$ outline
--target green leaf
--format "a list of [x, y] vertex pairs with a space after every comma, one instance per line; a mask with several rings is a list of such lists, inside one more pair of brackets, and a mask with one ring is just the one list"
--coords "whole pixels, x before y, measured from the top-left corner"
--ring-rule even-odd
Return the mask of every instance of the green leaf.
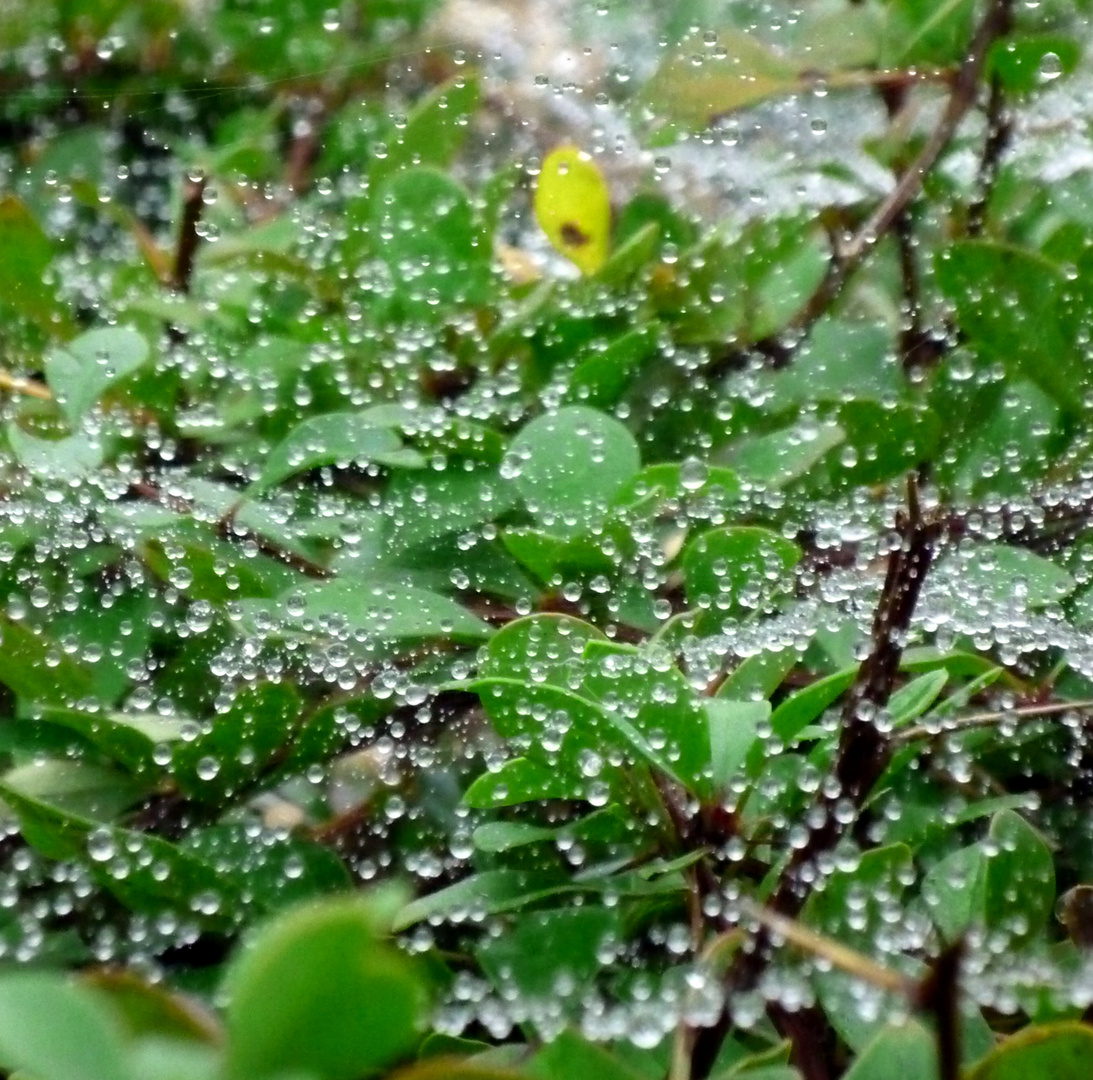
[[951, 853], [930, 869], [923, 879], [922, 894], [933, 919], [946, 941], [953, 942], [974, 922], [980, 920], [983, 908], [987, 860], [981, 844], [973, 844]]
[[658, 337], [658, 326], [647, 325], [630, 331], [598, 347], [596, 351], [579, 362], [570, 379], [566, 400], [601, 408], [608, 408], [616, 404], [644, 364], [657, 351]]
[[758, 725], [769, 719], [772, 712], [768, 701], [734, 701], [720, 697], [705, 701], [704, 706], [707, 714], [711, 747], [712, 778], [715, 791], [724, 793], [729, 782], [744, 765], [758, 737]]
[[593, 639], [585, 647], [580, 693], [596, 698], [617, 727], [630, 727], [658, 753], [655, 758], [643, 750], [643, 756], [669, 774], [677, 776], [692, 791], [704, 796], [708, 792], [711, 745], [707, 716], [685, 676], [663, 655], [629, 646]]
[[642, 1080], [641, 1076], [616, 1057], [605, 1047], [587, 1040], [574, 1031], [566, 1030], [539, 1050], [527, 1067], [528, 1074], [538, 1080], [574, 1080], [579, 1077], [594, 1078], [598, 1080]]
[[158, 836], [100, 824], [26, 796], [6, 784], [0, 783], [0, 797], [16, 812], [24, 840], [48, 859], [78, 862], [86, 868], [93, 880], [132, 910], [152, 915], [162, 912], [182, 914], [204, 926], [222, 930], [236, 924], [246, 913], [246, 904], [234, 885], [207, 865]]
[[41, 1080], [132, 1080], [117, 1024], [100, 999], [86, 988], [78, 987], [54, 972], [8, 972], [0, 976], [0, 1065], [6, 1070], [23, 1073]]
[[583, 780], [560, 774], [556, 770], [530, 759], [519, 757], [505, 762], [499, 769], [483, 774], [470, 785], [464, 795], [464, 804], [475, 809], [490, 809], [547, 799], [581, 799], [586, 794], [587, 786]]
[[437, 87], [419, 100], [409, 114], [403, 127], [396, 129], [394, 140], [388, 138], [386, 157], [372, 157], [368, 170], [370, 184], [375, 188], [389, 175], [407, 168], [425, 166], [448, 167], [466, 140], [472, 115], [477, 109], [480, 96], [480, 80], [472, 73], [457, 75]]
[[386, 179], [372, 200], [372, 229], [378, 256], [386, 266], [392, 290], [412, 314], [424, 317], [442, 303], [476, 304], [485, 301], [490, 278], [488, 245], [480, 243], [466, 191], [453, 179], [438, 170], [423, 167], [400, 172]]
[[719, 117], [754, 105], [771, 96], [796, 93], [805, 86], [797, 63], [781, 56], [754, 35], [738, 31], [718, 34], [719, 52], [702, 55], [699, 63], [695, 63], [695, 50], [691, 48], [673, 55], [663, 62], [641, 95], [641, 102], [652, 116], [681, 123], [695, 130], [701, 130], [709, 126]]
[[0, 263], [0, 311], [13, 312], [27, 320], [45, 335], [65, 334], [69, 327], [69, 319], [58, 297], [57, 282], [50, 279], [48, 271], [54, 255], [53, 244], [24, 205], [10, 193], [0, 198], [0, 249], [5, 253]]
[[525, 999], [560, 1003], [559, 986], [564, 984], [572, 988], [568, 994], [583, 993], [595, 975], [604, 965], [601, 948], [619, 935], [619, 910], [596, 905], [535, 912], [519, 915], [500, 937], [486, 938], [476, 951], [476, 957], [487, 976], [503, 992], [511, 986]]
[[473, 531], [484, 524], [501, 518], [519, 503], [519, 494], [514, 485], [491, 468], [462, 468], [451, 466], [443, 471], [401, 472], [393, 477], [386, 490], [385, 509], [393, 521], [388, 544], [391, 549], [403, 552], [453, 534]]
[[46, 379], [70, 426], [74, 428], [99, 401], [109, 387], [130, 375], [144, 364], [150, 355], [147, 342], [135, 329], [124, 327], [110, 327], [88, 331], [67, 343], [50, 351], [45, 358]]
[[1056, 896], [1054, 858], [1042, 835], [1013, 810], [1001, 810], [991, 821], [989, 838], [993, 851], [989, 853], [986, 867], [984, 901], [984, 920], [989, 929], [1005, 932], [1015, 944], [1034, 939], [1047, 924], [1052, 913]]
[[48, 637], [37, 633], [25, 624], [0, 614], [0, 681], [20, 697], [60, 705], [73, 705], [89, 697], [93, 684], [92, 674], [84, 665], [65, 654], [58, 644]]
[[247, 489], [247, 497], [253, 497], [297, 473], [326, 465], [354, 465], [362, 468], [371, 463], [396, 467], [422, 467], [426, 462], [417, 452], [404, 447], [400, 438], [390, 427], [375, 426], [359, 413], [335, 412], [312, 417], [294, 428], [290, 434], [271, 451], [260, 478]]
[[255, 897], [258, 907], [265, 912], [273, 911], [324, 893], [347, 892], [352, 886], [352, 880], [344, 865], [334, 852], [302, 837], [285, 837], [270, 833], [256, 836], [251, 823], [218, 825], [191, 830], [180, 843], [181, 850], [193, 855], [238, 885], [240, 889]]
[[800, 656], [795, 649], [787, 648], [776, 651], [772, 650], [762, 652], [741, 661], [717, 691], [717, 697], [739, 701], [749, 701], [757, 698], [766, 699], [781, 685], [785, 677], [797, 664]]
[[771, 531], [756, 527], [736, 527], [709, 530], [690, 543], [683, 556], [682, 565], [689, 604], [712, 612], [719, 619], [741, 617], [763, 608], [774, 594], [787, 588], [790, 582], [790, 573], [802, 555], [796, 544]]
[[88, 761], [36, 757], [33, 761], [5, 772], [2, 777], [3, 783], [24, 797], [47, 803], [64, 812], [97, 821], [111, 822], [147, 794], [148, 786], [114, 769]]
[[62, 481], [70, 483], [89, 477], [99, 469], [103, 461], [103, 448], [101, 443], [82, 433], [59, 439], [42, 439], [25, 432], [13, 421], [7, 429], [10, 446], [20, 464], [36, 477], [46, 481]]
[[944, 688], [949, 678], [948, 673], [943, 667], [934, 671], [923, 674], [892, 694], [887, 707], [894, 725], [905, 724], [923, 715], [933, 704]]
[[1086, 1080], [1093, 1065], [1093, 1032], [1088, 1025], [1074, 1021], [1065, 1021], [1056, 1023], [1030, 1026], [1007, 1038], [979, 1063], [967, 1080], [1030, 1080], [1034, 1077], [1049, 1077], [1053, 1080]]
[[257, 601], [247, 602], [252, 615], [268, 611], [289, 631], [312, 627], [307, 633], [321, 636], [321, 627], [333, 618], [354, 634], [356, 644], [370, 649], [382, 643], [398, 644], [433, 639], [445, 639], [468, 643], [483, 641], [492, 633], [490, 626], [450, 599], [437, 593], [391, 581], [346, 578], [304, 583], [273, 604]]
[[1009, 606], [1016, 601], [1022, 609], [1034, 609], [1057, 603], [1071, 593], [1078, 586], [1073, 577], [1049, 559], [1022, 548], [999, 544], [974, 544], [963, 547], [961, 551], [940, 561], [935, 571], [953, 582], [951, 603], [960, 611], [967, 611], [974, 617], [976, 610], [986, 605]]
[[937, 1080], [938, 1075], [936, 1043], [934, 1037], [924, 1025], [914, 1020], [898, 1024], [887, 1024], [867, 1046], [844, 1075], [846, 1080]]
[[201, 802], [221, 803], [254, 780], [291, 737], [300, 708], [300, 696], [292, 685], [283, 683], [267, 683], [242, 689], [226, 709], [210, 719], [208, 730], [195, 739], [175, 742], [172, 746], [171, 773], [181, 789], [190, 797]]
[[479, 664], [479, 675], [483, 677], [496, 676], [533, 683], [546, 683], [569, 689], [575, 679], [579, 681], [586, 646], [589, 642], [606, 640], [601, 632], [591, 624], [567, 615], [542, 613], [513, 620], [500, 629], [489, 642], [484, 660]]
[[621, 751], [625, 756], [647, 761], [673, 779], [678, 779], [672, 766], [627, 719], [586, 698], [548, 684], [530, 684], [502, 678], [486, 678], [472, 684], [494, 728], [503, 738], [514, 741], [530, 759], [557, 771], [569, 780], [584, 781], [585, 797], [595, 799], [601, 788], [605, 793], [622, 782], [618, 769], [606, 760], [611, 749]]
[[311, 904], [295, 909], [264, 928], [234, 962], [225, 980], [228, 1040], [224, 1072], [228, 1080], [262, 1080], [295, 1072], [325, 1080], [350, 1080], [374, 1073], [408, 1054], [418, 1038], [425, 1004], [424, 986], [410, 958], [379, 939], [382, 928], [377, 910], [361, 896]]
[[802, 912], [802, 920], [822, 933], [862, 949], [871, 950], [879, 928], [885, 925], [885, 917], [906, 887], [905, 883], [913, 866], [910, 848], [902, 844], [891, 844], [863, 852], [854, 870], [838, 870], [828, 876], [821, 891], [813, 890]]
[[637, 444], [627, 428], [609, 416], [585, 406], [568, 406], [555, 413], [539, 417], [525, 426], [512, 441], [509, 452], [514, 481], [531, 511], [549, 530], [564, 536], [572, 536], [600, 520], [619, 490], [640, 468], [640, 455]]
[[48, 707], [41, 711], [42, 721], [78, 733], [107, 757], [134, 774], [154, 774], [159, 768], [154, 759], [158, 748], [170, 745], [181, 738], [185, 722], [175, 718], [166, 718], [150, 713], [132, 715], [123, 712]]
[[936, 259], [936, 276], [940, 288], [955, 308], [960, 327], [989, 361], [1002, 363], [1012, 378], [1026, 377], [1067, 410], [1079, 410], [1088, 380], [1087, 363], [1072, 337], [1067, 321], [1062, 318], [1067, 282], [1058, 266], [1033, 251], [985, 241], [960, 241]]
[[849, 688], [857, 674], [857, 667], [852, 667], [818, 680], [787, 698], [774, 711], [771, 718], [772, 731], [774, 736], [786, 743], [792, 743], [804, 728], [820, 718], [826, 709], [836, 701]]
[[806, 421], [770, 434], [744, 439], [732, 448], [731, 463], [742, 478], [765, 490], [776, 491], [809, 473], [830, 451], [844, 442], [847, 436], [845, 429], [834, 423], [826, 423], [818, 426], [812, 421]]
[[1030, 93], [1061, 76], [1071, 74], [1081, 60], [1081, 47], [1073, 38], [1057, 34], [1015, 34], [994, 42], [987, 59], [987, 71], [997, 77], [1007, 92], [1014, 93]]

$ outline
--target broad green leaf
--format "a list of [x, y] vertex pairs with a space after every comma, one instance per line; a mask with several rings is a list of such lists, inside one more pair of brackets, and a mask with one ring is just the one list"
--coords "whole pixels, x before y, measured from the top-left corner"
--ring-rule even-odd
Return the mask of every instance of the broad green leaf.
[[534, 206], [537, 221], [555, 248], [569, 259], [586, 275], [597, 272], [606, 261], [610, 242], [611, 211], [609, 190], [602, 174], [589, 155], [570, 144], [553, 149], [543, 161], [536, 183]]
[[194, 739], [172, 743], [170, 771], [179, 787], [190, 797], [201, 802], [221, 803], [244, 788], [256, 778], [291, 737], [300, 709], [300, 697], [293, 685], [284, 683], [266, 683], [242, 689], [225, 710], [214, 715], [208, 720], [208, 729]]
[[951, 853], [930, 869], [923, 879], [922, 894], [930, 914], [946, 941], [953, 942], [973, 923], [982, 920], [987, 863], [986, 856], [981, 844], [973, 844]]
[[771, 531], [755, 527], [736, 527], [711, 530], [702, 534], [688, 546], [683, 556], [682, 565], [689, 604], [709, 611], [719, 619], [741, 617], [763, 608], [774, 594], [785, 589], [790, 584], [790, 574], [802, 554], [796, 544]]
[[611, 750], [620, 751], [626, 756], [649, 762], [669, 777], [678, 779], [672, 765], [629, 720], [591, 700], [549, 684], [531, 684], [503, 678], [485, 678], [472, 684], [494, 728], [503, 738], [514, 741], [530, 759], [559, 772], [569, 780], [584, 781], [584, 796], [597, 804], [614, 787], [625, 782], [618, 769], [607, 760]]
[[372, 198], [372, 231], [378, 256], [387, 269], [391, 291], [410, 314], [420, 317], [435, 311], [438, 304], [485, 302], [490, 279], [488, 247], [480, 242], [467, 193], [454, 179], [436, 169], [422, 167], [391, 175]]
[[777, 490], [806, 475], [836, 447], [845, 442], [847, 434], [844, 428], [834, 423], [817, 424], [812, 421], [795, 424], [785, 429], [766, 435], [746, 438], [732, 447], [731, 464], [741, 478], [767, 490]]
[[374, 1073], [408, 1054], [418, 1038], [426, 1004], [424, 984], [410, 958], [380, 939], [382, 920], [369, 902], [360, 896], [305, 905], [290, 911], [262, 929], [230, 967], [224, 986], [228, 1040], [224, 1071], [227, 1080], [260, 1080], [294, 1073], [329, 1080], [350, 1080]]
[[477, 530], [481, 525], [501, 518], [519, 503], [519, 493], [514, 485], [492, 468], [465, 469], [452, 466], [441, 472], [431, 470], [399, 472], [387, 486], [385, 509], [392, 522], [389, 544], [391, 548], [400, 552], [434, 542], [441, 537]]
[[491, 809], [547, 799], [581, 799], [586, 795], [587, 785], [582, 779], [568, 776], [528, 758], [518, 757], [508, 761], [495, 771], [487, 772], [480, 776], [468, 787], [463, 800], [467, 806], [477, 809]]
[[584, 404], [603, 409], [616, 404], [641, 368], [658, 349], [658, 328], [654, 325], [647, 325], [630, 331], [599, 347], [591, 354], [581, 359], [570, 378], [566, 401]]
[[476, 958], [491, 981], [500, 989], [513, 988], [525, 999], [559, 1002], [558, 986], [564, 984], [573, 988], [570, 993], [583, 992], [596, 974], [604, 966], [603, 947], [619, 937], [620, 911], [598, 904], [519, 914], [501, 937], [486, 938], [476, 951]]
[[254, 897], [260, 910], [268, 912], [326, 893], [350, 891], [352, 880], [344, 865], [332, 850], [299, 836], [285, 838], [269, 832], [256, 836], [254, 828], [248, 823], [215, 825], [190, 831], [179, 844], [182, 850], [197, 857]]
[[76, 483], [94, 474], [102, 465], [104, 454], [101, 442], [81, 433], [58, 439], [43, 439], [27, 433], [16, 423], [11, 422], [7, 429], [9, 443], [19, 463], [40, 480]]
[[110, 386], [132, 374], [146, 362], [149, 356], [148, 343], [135, 329], [124, 327], [108, 327], [85, 332], [62, 347], [56, 347], [48, 353], [45, 359], [46, 378], [71, 427], [75, 428], [83, 417], [97, 404]]
[[57, 973], [41, 971], [6, 972], [0, 978], [0, 1067], [42, 1080], [133, 1080], [116, 1020], [98, 996], [88, 989], [75, 985]]
[[890, 1024], [884, 1027], [856, 1059], [845, 1074], [846, 1080], [938, 1080], [937, 1053], [935, 1038], [926, 1027], [917, 1021], [912, 1020], [897, 1024]]
[[92, 691], [93, 678], [86, 666], [64, 653], [59, 644], [46, 635], [36, 633], [32, 627], [0, 614], [0, 681], [16, 694], [27, 699], [58, 705], [73, 705], [87, 698]]
[[244, 899], [234, 884], [215, 872], [211, 867], [158, 836], [97, 823], [26, 796], [9, 786], [0, 782], [0, 797], [16, 812], [24, 840], [48, 859], [78, 862], [86, 868], [93, 880], [132, 910], [154, 915], [164, 911], [186, 916], [209, 928], [223, 930], [236, 924], [247, 914]]
[[135, 714], [99, 709], [92, 710], [52, 707], [48, 707], [41, 712], [42, 721], [78, 733], [107, 757], [134, 774], [153, 774], [158, 768], [155, 759], [158, 748], [168, 747], [182, 737], [184, 721], [174, 718], [165, 718], [151, 713]]
[[724, 792], [729, 782], [744, 765], [758, 737], [757, 730], [759, 724], [769, 719], [771, 710], [769, 702], [728, 700], [719, 696], [704, 703], [708, 721], [711, 749], [712, 780], [715, 791]]
[[1054, 858], [1042, 835], [1013, 810], [1001, 810], [991, 821], [989, 840], [993, 850], [988, 852], [984, 889], [984, 918], [988, 928], [1006, 933], [1015, 944], [1035, 938], [1050, 920], [1056, 897]]
[[1017, 602], [1022, 609], [1034, 609], [1058, 602], [1075, 590], [1076, 582], [1068, 572], [1049, 559], [1022, 548], [998, 544], [976, 544], [965, 546], [958, 552], [939, 561], [936, 572], [952, 581], [952, 602], [958, 610], [974, 612], [987, 604], [1007, 605]]
[[593, 639], [585, 646], [580, 692], [596, 699], [617, 726], [630, 726], [658, 752], [656, 760], [643, 751], [647, 759], [672, 775], [678, 776], [691, 791], [704, 795], [708, 792], [711, 755], [711, 742], [707, 716], [684, 675], [665, 656], [608, 641]]
[[871, 950], [878, 930], [886, 924], [886, 917], [905, 889], [908, 876], [913, 868], [911, 850], [903, 844], [893, 844], [864, 851], [854, 870], [838, 870], [828, 876], [821, 891], [812, 891], [802, 913], [802, 920], [824, 934], [838, 939], [861, 949]]
[[1088, 1025], [1073, 1020], [1042, 1025], [1032, 1025], [1006, 1038], [969, 1074], [969, 1080], [1030, 1080], [1034, 1077], [1049, 1077], [1053, 1080], [1086, 1080], [1093, 1068], [1093, 1032]]
[[641, 1074], [637, 1073], [603, 1046], [587, 1040], [573, 1030], [566, 1030], [539, 1050], [527, 1067], [528, 1074], [538, 1080], [573, 1080], [578, 1077], [594, 1077], [598, 1080], [641, 1080]]
[[1030, 93], [1060, 76], [1072, 73], [1081, 58], [1081, 47], [1073, 38], [1058, 34], [1019, 33], [1000, 39], [993, 44], [987, 59], [987, 67], [991, 74], [997, 77], [1009, 93]]
[[356, 643], [371, 649], [379, 645], [438, 639], [474, 643], [485, 640], [492, 632], [489, 625], [446, 596], [395, 581], [345, 578], [303, 583], [274, 603], [251, 601], [248, 608], [252, 615], [273, 615], [286, 630], [322, 637], [326, 626], [344, 626], [353, 634]]
[[987, 241], [960, 241], [936, 259], [936, 274], [939, 286], [956, 311], [959, 326], [989, 361], [1002, 363], [1011, 377], [1026, 377], [1066, 409], [1078, 410], [1088, 380], [1085, 359], [1061, 316], [1068, 282], [1056, 264], [1031, 251]]
[[45, 335], [64, 334], [69, 330], [70, 320], [58, 298], [57, 282], [49, 280], [48, 271], [54, 255], [54, 246], [24, 204], [11, 194], [5, 194], [0, 200], [0, 248], [5, 254], [0, 263], [0, 312], [10, 312], [27, 320]]
[[0, 781], [22, 796], [55, 806], [62, 811], [97, 821], [111, 822], [146, 795], [150, 786], [112, 768], [89, 761], [37, 757], [30, 762], [4, 772]]
[[544, 415], [530, 422], [513, 438], [508, 455], [515, 484], [533, 513], [551, 532], [571, 537], [599, 520], [622, 487], [640, 468], [640, 452], [631, 432], [618, 421], [587, 406], [568, 406], [555, 413]]
[[717, 691], [717, 697], [738, 701], [747, 701], [768, 698], [782, 683], [785, 677], [797, 664], [800, 654], [794, 649], [787, 648], [776, 651], [770, 650], [748, 657], [741, 661]]
[[354, 465], [362, 468], [369, 464], [416, 468], [424, 465], [424, 459], [414, 451], [404, 447], [398, 435], [389, 427], [374, 426], [359, 413], [337, 412], [313, 417], [299, 425], [271, 451], [260, 477], [247, 490], [248, 497], [253, 497], [297, 473], [327, 465]]
[[591, 624], [567, 615], [542, 613], [510, 621], [495, 634], [488, 644], [485, 659], [479, 664], [479, 675], [483, 677], [496, 676], [533, 683], [548, 683], [564, 688], [574, 688], [579, 685], [585, 647], [589, 641], [605, 640], [603, 634]]

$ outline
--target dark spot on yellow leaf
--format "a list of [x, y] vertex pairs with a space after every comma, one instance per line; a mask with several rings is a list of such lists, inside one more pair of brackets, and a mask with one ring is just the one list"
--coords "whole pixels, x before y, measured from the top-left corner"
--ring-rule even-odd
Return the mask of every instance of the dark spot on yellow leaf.
[[582, 246], [588, 244], [592, 239], [575, 224], [571, 222], [563, 222], [560, 228], [560, 235], [562, 239], [566, 244], [576, 246]]

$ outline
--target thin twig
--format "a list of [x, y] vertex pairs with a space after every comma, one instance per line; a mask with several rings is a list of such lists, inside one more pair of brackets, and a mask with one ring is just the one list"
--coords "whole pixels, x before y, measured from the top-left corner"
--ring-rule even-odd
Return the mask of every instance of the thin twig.
[[761, 924], [770, 932], [852, 976], [888, 992], [899, 994], [911, 1000], [918, 991], [917, 982], [891, 969], [835, 940], [822, 936], [797, 921], [743, 898], [737, 905], [744, 916]]
[[49, 401], [53, 400], [53, 396], [50, 390], [45, 384], [33, 379], [29, 379], [17, 376], [5, 370], [0, 370], [0, 389], [6, 390], [12, 393], [36, 398], [40, 400]]
[[1009, 709], [976, 713], [954, 719], [940, 728], [925, 724], [907, 728], [893, 735], [891, 742], [894, 749], [923, 740], [935, 740], [961, 732], [995, 726], [1011, 719], [1036, 719], [1049, 716], [1093, 709], [1093, 699], [1018, 707]]
[[[773, 340], [756, 341], [751, 348], [769, 357], [773, 366], [784, 366], [792, 360], [793, 351], [804, 341], [815, 322], [825, 314], [841, 293], [847, 282], [877, 245], [890, 231], [918, 195], [927, 176], [952, 141], [963, 119], [976, 103], [980, 78], [990, 47], [1005, 32], [1009, 22], [1011, 0], [993, 0], [972, 40], [966, 58], [957, 71], [942, 115], [917, 157], [901, 174], [892, 190], [844, 246], [833, 253], [822, 281], [790, 325]], [[719, 356], [711, 371], [715, 374], [725, 365], [725, 357]]]

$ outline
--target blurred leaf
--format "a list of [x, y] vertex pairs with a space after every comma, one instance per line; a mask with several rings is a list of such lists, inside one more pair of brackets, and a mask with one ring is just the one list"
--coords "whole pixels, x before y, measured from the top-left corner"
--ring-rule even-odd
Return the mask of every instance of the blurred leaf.
[[1063, 35], [1049, 34], [1018, 34], [995, 42], [988, 55], [987, 66], [991, 74], [997, 77], [1007, 91], [1013, 93], [1030, 93], [1061, 75], [1071, 75], [1081, 58], [1081, 48], [1076, 40]]
[[846, 1080], [938, 1080], [937, 1053], [934, 1037], [926, 1027], [917, 1021], [912, 1020], [897, 1024], [893, 1023], [886, 1025], [856, 1059], [845, 1075]]
[[537, 178], [534, 201], [536, 219], [554, 247], [573, 262], [586, 275], [596, 273], [605, 263], [609, 249], [611, 221], [610, 194], [604, 177], [589, 155], [569, 144], [553, 149], [543, 161]]
[[99, 402], [105, 390], [130, 375], [144, 364], [150, 355], [148, 345], [143, 337], [132, 328], [108, 327], [85, 332], [61, 347], [56, 347], [48, 353], [45, 359], [46, 378], [71, 428], [75, 428], [83, 417]]
[[376, 909], [360, 896], [300, 906], [264, 927], [229, 969], [224, 988], [227, 999], [226, 1024], [229, 1037], [224, 1072], [228, 1080], [256, 1080], [295, 1073], [331, 1080], [351, 1080], [386, 1067], [409, 1053], [418, 1037], [426, 1002], [424, 985], [409, 957], [379, 939], [384, 927]]
[[0, 1063], [5, 1069], [46, 1080], [132, 1080], [118, 1029], [112, 1016], [97, 995], [53, 973], [23, 971], [0, 974]]
[[0, 249], [5, 253], [0, 263], [0, 311], [13, 312], [29, 321], [45, 336], [65, 336], [69, 328], [69, 320], [58, 300], [56, 284], [49, 279], [49, 268], [54, 255], [53, 244], [24, 205], [10, 193], [0, 197]]
[[1004, 1039], [969, 1075], [969, 1080], [1027, 1080], [1032, 1077], [1050, 1077], [1054, 1080], [1085, 1080], [1093, 1064], [1093, 1031], [1084, 1023], [1065, 1021], [1051, 1024], [1032, 1025]]
[[404, 447], [398, 435], [388, 427], [373, 426], [363, 415], [349, 412], [339, 413], [335, 412], [312, 417], [299, 425], [271, 451], [260, 477], [247, 489], [247, 496], [251, 498], [295, 474], [321, 466], [334, 464], [364, 466], [370, 463], [399, 467], [419, 467], [424, 465], [424, 459], [414, 451]]

